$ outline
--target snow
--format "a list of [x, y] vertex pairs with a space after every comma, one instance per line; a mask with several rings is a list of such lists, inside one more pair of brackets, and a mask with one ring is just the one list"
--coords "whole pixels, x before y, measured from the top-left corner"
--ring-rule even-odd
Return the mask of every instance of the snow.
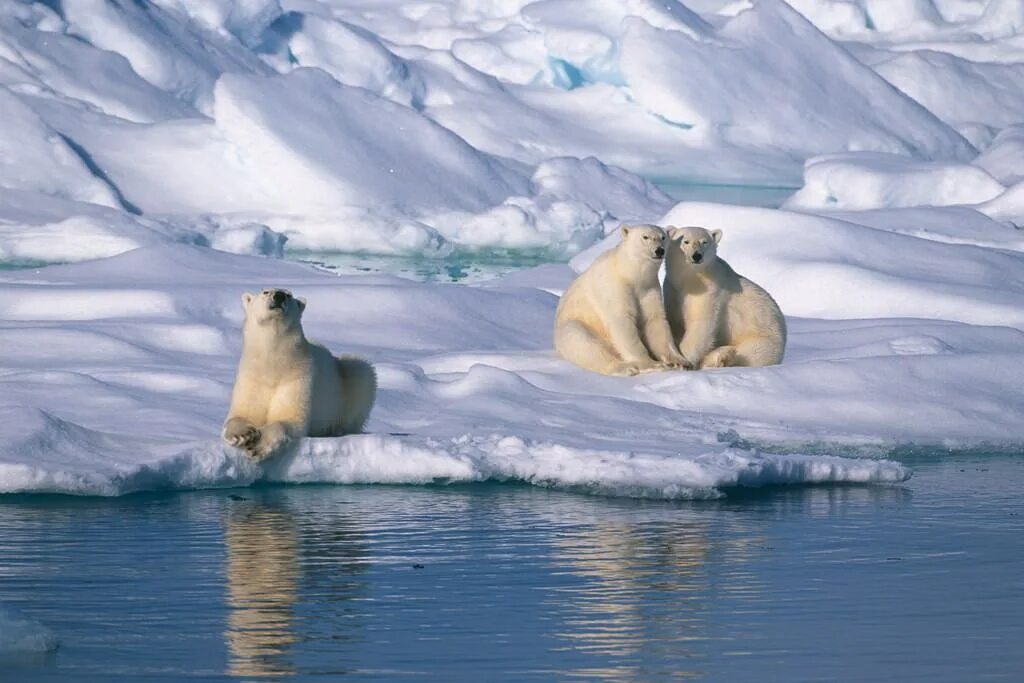
[[979, 124], [1001, 128], [1020, 121], [1019, 112], [1024, 104], [1024, 64], [1018, 63], [1005, 64], [978, 62], [934, 50], [922, 49], [907, 53], [896, 53], [890, 58], [875, 64], [874, 69], [888, 81], [926, 107], [949, 125], [956, 127]]
[[[336, 277], [298, 265], [225, 254], [190, 244], [138, 249], [109, 259], [32, 271], [9, 271], [0, 277], [0, 313], [5, 359], [0, 405], [6, 427], [0, 451], [0, 490], [115, 495], [139, 490], [246, 485], [255, 481], [419, 484], [509, 479], [595, 493], [672, 498], [715, 497], [730, 487], [832, 481], [902, 481], [909, 471], [887, 461], [769, 453], [734, 442], [732, 417], [714, 418], [699, 404], [676, 410], [677, 397], [734, 380], [680, 374], [674, 378], [647, 376], [637, 383], [588, 375], [558, 360], [550, 349], [551, 323], [556, 297], [548, 292], [493, 283], [485, 287], [419, 284], [382, 276]], [[218, 440], [240, 340], [239, 292], [252, 283], [279, 282], [308, 298], [307, 332], [333, 348], [363, 354], [377, 364], [381, 390], [368, 436], [305, 440], [296, 452], [260, 467]], [[663, 392], [655, 389], [670, 379], [677, 383]]]
[[[654, 114], [675, 125], [690, 129], [704, 138], [755, 152], [764, 147], [806, 156], [814, 150], [867, 150], [924, 155], [930, 158], [968, 159], [973, 151], [969, 143], [925, 109], [891, 86], [823, 35], [780, 0], [764, 0], [730, 20], [716, 35], [696, 39], [684, 32], [659, 31], [638, 20], [630, 18], [623, 43], [622, 70], [638, 101]], [[729, 83], [729, 93], [742, 93], [735, 97], [707, 97], [721, 83]], [[770, 70], [757, 67], [766, 62], [773, 64]]]
[[1024, 180], [1024, 126], [1009, 126], [1001, 131], [994, 139], [984, 152], [972, 162], [982, 168], [1006, 185], [1016, 184]]
[[[354, 0], [172, 0], [133, 2], [0, 0], [0, 414], [0, 491], [118, 495], [138, 490], [233, 486], [261, 481], [415, 484], [511, 480], [599, 494], [667, 498], [716, 498], [738, 487], [833, 482], [900, 482], [910, 470], [880, 458], [900, 447], [1018, 449], [1024, 441], [1024, 337], [1023, 6], [1015, 0], [626, 0], [440, 0], [430, 3]], [[622, 221], [703, 226], [724, 230], [723, 257], [774, 295], [789, 319], [790, 345], [782, 366], [612, 378], [587, 374], [557, 359], [550, 346], [556, 296], [596, 254], [614, 244]], [[366, 436], [307, 440], [278, 460], [258, 466], [218, 442], [240, 342], [240, 293], [272, 284], [308, 297], [307, 331], [333, 349], [368, 356], [381, 373], [380, 399]], [[339, 276], [282, 259], [298, 252], [350, 252], [428, 260], [479, 255], [550, 263], [470, 286], [417, 283], [383, 275]], [[662, 190], [697, 184], [799, 188], [781, 209], [676, 201]]]
[[810, 158], [805, 164], [804, 187], [784, 203], [787, 208], [856, 210], [886, 208], [979, 204], [997, 197], [1007, 189], [981, 167], [975, 165], [947, 162], [924, 162], [897, 155], [861, 152]]

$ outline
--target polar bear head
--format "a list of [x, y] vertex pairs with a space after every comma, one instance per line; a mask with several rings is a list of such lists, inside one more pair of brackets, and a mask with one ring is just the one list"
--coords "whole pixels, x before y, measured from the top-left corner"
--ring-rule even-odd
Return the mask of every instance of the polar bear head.
[[671, 241], [670, 249], [677, 250], [684, 256], [683, 262], [692, 267], [702, 267], [714, 262], [717, 257], [717, 247], [722, 237], [722, 231], [717, 229], [712, 231], [699, 227], [671, 227], [666, 230]]
[[306, 306], [305, 299], [295, 298], [290, 291], [276, 288], [263, 289], [259, 294], [252, 294], [247, 292], [242, 295], [242, 300], [246, 324], [252, 323], [260, 326], [273, 325], [286, 328], [297, 327], [300, 323], [302, 314]]
[[665, 257], [666, 233], [662, 228], [652, 225], [623, 225], [620, 230], [622, 239], [619, 248], [633, 258], [644, 261], [655, 261], [659, 262]]

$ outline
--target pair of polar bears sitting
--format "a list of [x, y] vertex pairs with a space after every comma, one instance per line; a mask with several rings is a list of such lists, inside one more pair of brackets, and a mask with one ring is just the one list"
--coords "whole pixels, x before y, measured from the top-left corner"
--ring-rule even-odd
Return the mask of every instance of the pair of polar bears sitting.
[[[765, 290], [737, 273], [716, 253], [723, 231], [692, 227], [663, 229], [654, 225], [622, 226], [620, 244], [597, 259], [565, 292], [556, 311], [554, 338], [558, 354], [585, 369], [609, 375], [632, 375], [655, 370], [774, 365], [782, 361], [786, 339], [785, 320], [777, 304]], [[665, 259], [664, 299], [657, 274]]]
[[[762, 288], [735, 273], [715, 252], [722, 233], [701, 228], [671, 228], [643, 225], [621, 227], [622, 243], [602, 256], [574, 281], [562, 297], [556, 313], [555, 348], [562, 357], [586, 369], [610, 375], [633, 375], [651, 370], [775, 364], [782, 360], [786, 337], [785, 321], [776, 303]], [[267, 289], [258, 294], [243, 293], [243, 345], [229, 411], [221, 434], [229, 445], [246, 450], [254, 459], [263, 460], [302, 436], [337, 436], [362, 432], [376, 396], [376, 373], [367, 361], [351, 356], [334, 357], [328, 349], [305, 338], [300, 320], [307, 304], [284, 289]], [[667, 253], [664, 304], [657, 272]]]

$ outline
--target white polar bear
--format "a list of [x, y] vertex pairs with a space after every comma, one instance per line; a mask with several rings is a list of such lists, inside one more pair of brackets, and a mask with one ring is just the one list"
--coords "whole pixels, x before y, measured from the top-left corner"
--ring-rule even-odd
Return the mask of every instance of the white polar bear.
[[736, 273], [725, 261], [717, 256], [717, 248], [722, 236], [722, 230], [709, 231], [701, 227], [671, 228], [667, 230], [670, 237], [664, 286], [664, 296], [668, 319], [674, 339], [683, 355], [694, 367], [761, 366], [779, 364], [783, 358], [787, 335], [785, 319], [778, 305], [763, 288]]
[[658, 272], [665, 253], [666, 235], [658, 226], [640, 225], [621, 227], [621, 242], [613, 249], [603, 254], [571, 284], [560, 300], [556, 313], [554, 336], [555, 349], [561, 357], [585, 369], [609, 375], [629, 376], [648, 371], [685, 367], [685, 361], [673, 344], [659, 285]]
[[263, 460], [301, 436], [337, 436], [361, 432], [372, 408], [376, 393], [376, 375], [372, 365], [361, 359], [350, 356], [335, 357], [323, 346], [309, 342], [305, 337], [300, 323], [306, 301], [294, 298], [287, 290], [267, 289], [256, 295], [245, 293], [242, 298], [245, 314], [242, 351], [228, 415], [223, 428], [223, 439], [232, 446], [245, 449], [254, 459]]

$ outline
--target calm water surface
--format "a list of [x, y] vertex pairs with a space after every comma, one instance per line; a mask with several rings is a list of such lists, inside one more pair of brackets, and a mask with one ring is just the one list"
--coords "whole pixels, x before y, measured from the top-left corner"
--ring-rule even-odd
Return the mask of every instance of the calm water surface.
[[57, 497], [0, 497], [0, 602], [49, 627], [62, 640], [59, 650], [45, 657], [0, 663], [2, 681], [336, 680], [341, 679], [505, 680], [942, 681], [1020, 681], [1024, 672], [1024, 510], [1020, 496], [1024, 456], [935, 456], [909, 459], [917, 475], [903, 486], [776, 488], [711, 502], [671, 503], [592, 497], [513, 485], [454, 487], [276, 487], [93, 499]]

